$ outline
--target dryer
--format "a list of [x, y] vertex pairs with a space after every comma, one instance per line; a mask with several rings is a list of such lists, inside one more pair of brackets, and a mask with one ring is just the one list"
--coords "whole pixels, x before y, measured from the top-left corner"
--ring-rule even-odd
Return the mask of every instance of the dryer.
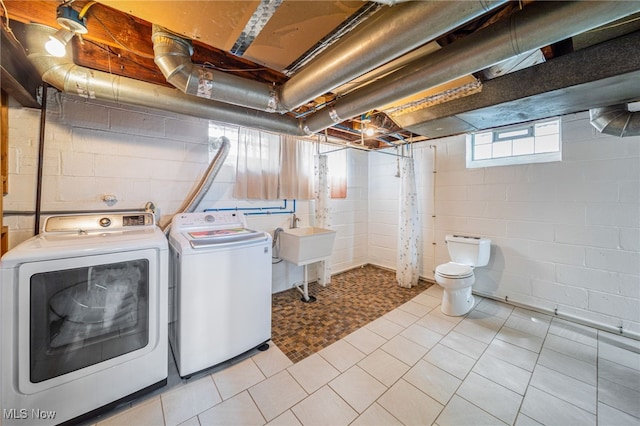
[[3, 256], [0, 265], [0, 357], [2, 425], [25, 424], [52, 425], [72, 420], [78, 421], [140, 393], [166, 385], [168, 366], [168, 244], [165, 236], [155, 224], [153, 214], [132, 212], [52, 216], [45, 221], [42, 233], [18, 245]]
[[245, 215], [235, 211], [184, 213], [173, 217], [169, 236], [170, 258], [170, 317], [169, 338], [180, 377], [185, 377], [223, 362], [266, 343], [271, 338], [272, 240], [270, 233], [247, 229]]

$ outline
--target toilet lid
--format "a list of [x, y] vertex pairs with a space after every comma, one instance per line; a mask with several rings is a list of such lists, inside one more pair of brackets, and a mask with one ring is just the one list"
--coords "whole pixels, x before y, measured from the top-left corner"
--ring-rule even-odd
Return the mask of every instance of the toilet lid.
[[448, 263], [439, 265], [436, 269], [436, 273], [442, 276], [448, 277], [459, 278], [464, 278], [473, 275], [473, 269], [468, 265], [461, 264], [453, 262]]

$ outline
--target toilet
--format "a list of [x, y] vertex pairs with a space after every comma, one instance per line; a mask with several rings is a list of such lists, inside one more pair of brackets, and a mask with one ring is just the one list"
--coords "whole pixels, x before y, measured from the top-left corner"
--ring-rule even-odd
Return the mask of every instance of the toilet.
[[487, 266], [490, 256], [491, 239], [470, 236], [454, 235], [446, 235], [445, 240], [451, 261], [445, 264], [438, 265], [435, 270], [435, 280], [444, 290], [441, 306], [441, 311], [445, 314], [451, 316], [460, 316], [466, 314], [474, 306], [474, 298], [472, 294], [472, 286], [475, 282], [474, 267]]

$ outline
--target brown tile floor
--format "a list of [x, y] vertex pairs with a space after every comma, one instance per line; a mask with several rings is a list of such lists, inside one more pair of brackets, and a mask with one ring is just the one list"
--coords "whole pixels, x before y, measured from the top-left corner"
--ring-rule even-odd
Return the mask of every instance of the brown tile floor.
[[342, 338], [411, 299], [431, 286], [432, 283], [421, 280], [418, 285], [409, 289], [398, 286], [395, 279], [395, 272], [368, 265], [333, 276], [331, 284], [325, 288], [313, 282], [309, 286], [309, 293], [318, 299], [312, 303], [302, 303], [301, 294], [296, 288], [274, 294], [272, 300], [272, 341], [295, 363]]

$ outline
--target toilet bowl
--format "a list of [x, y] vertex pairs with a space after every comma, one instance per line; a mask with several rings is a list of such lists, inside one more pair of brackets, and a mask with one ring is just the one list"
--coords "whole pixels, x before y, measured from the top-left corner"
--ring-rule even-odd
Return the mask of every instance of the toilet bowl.
[[447, 235], [445, 239], [452, 261], [437, 266], [435, 270], [435, 279], [437, 284], [443, 287], [443, 298], [441, 304], [441, 310], [445, 315], [454, 316], [460, 316], [469, 312], [474, 305], [475, 300], [472, 294], [472, 287], [475, 282], [474, 266], [484, 266], [488, 263], [490, 250], [490, 239], [456, 235]]

